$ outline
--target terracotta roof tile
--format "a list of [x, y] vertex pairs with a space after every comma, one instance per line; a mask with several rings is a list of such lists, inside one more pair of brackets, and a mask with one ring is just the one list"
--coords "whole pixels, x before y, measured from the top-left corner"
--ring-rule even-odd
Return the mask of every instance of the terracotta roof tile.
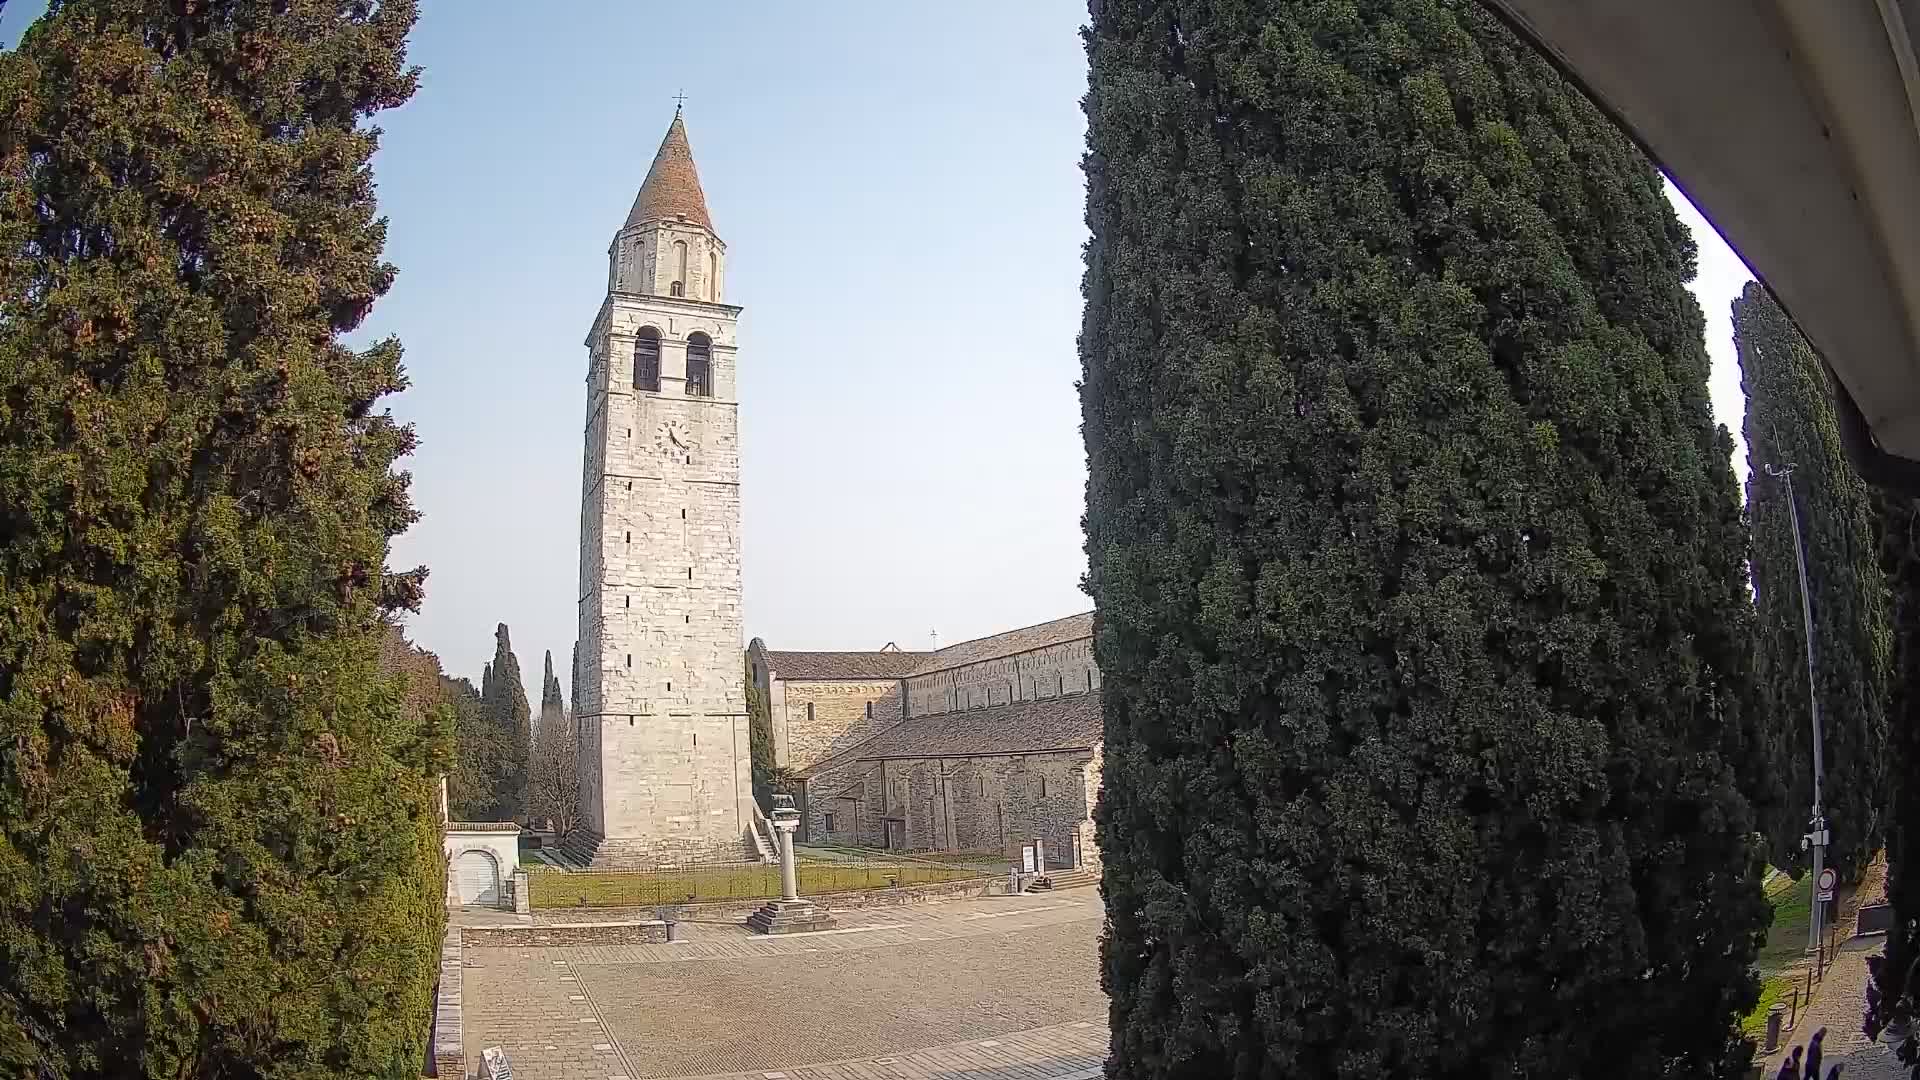
[[713, 232], [712, 226], [682, 118], [676, 113], [637, 196], [626, 222], [625, 228], [647, 222], [682, 218]]
[[858, 762], [883, 758], [955, 757], [982, 754], [1024, 753], [1089, 748], [1101, 741], [1103, 724], [1100, 694], [1080, 693], [1059, 697], [924, 716], [899, 723], [852, 752], [851, 756]]
[[1080, 639], [1092, 637], [1093, 613], [1088, 612], [945, 647], [931, 654], [919, 654], [928, 659], [913, 674], [923, 674], [982, 662]]
[[784, 680], [882, 680], [903, 678], [912, 673], [933, 653], [895, 651], [829, 652], [803, 652], [767, 651], [766, 656], [773, 675]]

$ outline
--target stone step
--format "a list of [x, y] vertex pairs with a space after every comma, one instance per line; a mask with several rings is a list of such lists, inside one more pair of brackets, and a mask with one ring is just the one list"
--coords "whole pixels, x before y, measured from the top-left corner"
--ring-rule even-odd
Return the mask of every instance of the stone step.
[[1054, 891], [1062, 889], [1081, 887], [1098, 884], [1099, 875], [1085, 868], [1052, 871], [1033, 880], [1025, 891], [1030, 893]]
[[808, 899], [772, 901], [748, 917], [745, 924], [755, 932], [773, 935], [834, 929], [837, 923], [826, 910], [819, 908]]

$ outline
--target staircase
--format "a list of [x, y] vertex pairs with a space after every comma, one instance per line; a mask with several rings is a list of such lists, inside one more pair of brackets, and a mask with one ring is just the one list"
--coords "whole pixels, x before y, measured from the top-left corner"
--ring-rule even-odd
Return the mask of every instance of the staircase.
[[1070, 869], [1050, 871], [1046, 874], [1035, 878], [1024, 890], [1028, 893], [1048, 892], [1099, 884], [1100, 877], [1098, 873], [1082, 866]]
[[747, 859], [766, 864], [778, 863], [778, 853], [772, 841], [774, 833], [771, 825], [756, 802], [752, 804], [754, 813], [748, 823], [748, 830], [745, 839]]

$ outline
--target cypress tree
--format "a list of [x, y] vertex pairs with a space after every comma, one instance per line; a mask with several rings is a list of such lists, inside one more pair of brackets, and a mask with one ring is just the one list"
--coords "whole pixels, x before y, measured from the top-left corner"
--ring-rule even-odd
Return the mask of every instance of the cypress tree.
[[1880, 564], [1880, 530], [1872, 492], [1853, 472], [1840, 443], [1828, 382], [1810, 346], [1762, 285], [1750, 282], [1732, 306], [1734, 335], [1748, 406], [1744, 427], [1748, 448], [1747, 502], [1752, 531], [1751, 573], [1758, 616], [1761, 688], [1777, 751], [1777, 775], [1786, 785], [1771, 833], [1776, 866], [1805, 867], [1800, 845], [1811, 806], [1812, 763], [1804, 617], [1786, 482], [1768, 473], [1766, 467], [1793, 465], [1792, 488], [1799, 511], [1814, 624], [1817, 689], [1822, 705], [1824, 773], [1823, 798], [1833, 840], [1826, 857], [1844, 881], [1858, 881], [1882, 843], [1882, 810], [1888, 797], [1886, 695], [1892, 645], [1887, 578]]
[[416, 13], [411, 0], [363, 4], [58, 0], [0, 63], [0, 747], [0, 1075], [65, 1078], [417, 1077], [424, 1054], [443, 917], [436, 781], [445, 764], [444, 732], [399, 669], [382, 670], [383, 614], [417, 605], [425, 572], [387, 573], [388, 542], [415, 519], [398, 461], [414, 440], [380, 405], [404, 384], [399, 343], [384, 339], [357, 351], [342, 344], [392, 282], [369, 166], [380, 132], [368, 121], [414, 92], [404, 46]]
[[543, 692], [537, 741], [546, 738], [551, 731], [557, 736], [565, 732], [566, 713], [562, 691], [554, 672], [553, 659], [549, 649], [544, 656]]
[[525, 817], [531, 742], [531, 712], [516, 656], [512, 651], [507, 624], [501, 623], [496, 627], [496, 651], [486, 675], [488, 690], [483, 691], [483, 704], [500, 750], [496, 764], [494, 805], [498, 820], [520, 820]]
[[1920, 502], [1883, 493], [1879, 498], [1883, 563], [1890, 587], [1893, 649], [1888, 698], [1889, 768], [1894, 778], [1885, 827], [1888, 864], [1886, 894], [1895, 916], [1881, 955], [1869, 958], [1871, 979], [1867, 994], [1866, 1031], [1876, 1039], [1889, 1024], [1899, 1023], [1908, 1029], [1898, 1052], [1902, 1062], [1920, 1062], [1920, 1044], [1912, 1030], [1920, 1015], [1920, 786], [1912, 779], [1920, 776]]
[[453, 821], [494, 822], [502, 820], [497, 803], [502, 753], [501, 740], [481, 695], [468, 679], [443, 677], [441, 686], [443, 699], [453, 711], [454, 737], [453, 762], [447, 777], [449, 813]]
[[1113, 1030], [1108, 1077], [1736, 1076], [1752, 1053], [1733, 1025], [1758, 994], [1750, 968], [1767, 917], [1743, 776], [1756, 772], [1755, 719], [1743, 712], [1752, 635], [1730, 435], [1712, 422], [1692, 241], [1665, 201], [1658, 172], [1554, 70], [1467, 0], [1101, 0], [1090, 5], [1083, 425], [1089, 459], [1087, 538], [1106, 728], [1103, 794], [1097, 813], [1109, 923], [1101, 954]]

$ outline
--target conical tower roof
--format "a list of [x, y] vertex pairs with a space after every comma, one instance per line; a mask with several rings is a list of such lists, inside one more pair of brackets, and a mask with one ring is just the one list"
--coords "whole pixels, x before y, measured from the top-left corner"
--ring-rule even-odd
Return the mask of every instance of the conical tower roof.
[[713, 231], [683, 121], [677, 112], [662, 142], [626, 221], [626, 227], [679, 217]]

